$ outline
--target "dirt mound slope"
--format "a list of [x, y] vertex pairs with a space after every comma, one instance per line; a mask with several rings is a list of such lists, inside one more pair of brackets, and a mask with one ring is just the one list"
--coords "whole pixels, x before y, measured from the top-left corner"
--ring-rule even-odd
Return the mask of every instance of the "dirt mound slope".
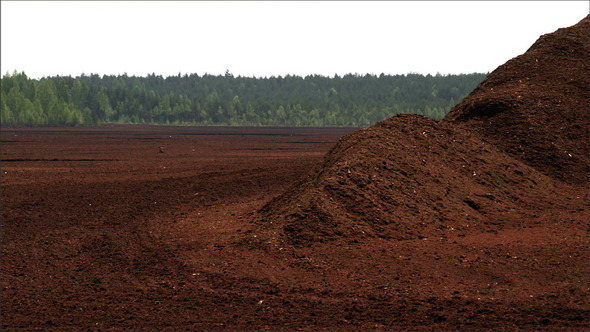
[[419, 237], [444, 236], [450, 231], [464, 232], [470, 229], [495, 230], [508, 226], [513, 215], [533, 215], [536, 208], [552, 204], [548, 199], [560, 192], [553, 180], [525, 164], [501, 152], [494, 146], [484, 142], [470, 132], [417, 115], [399, 115], [374, 126], [346, 136], [329, 152], [322, 163], [284, 194], [271, 201], [261, 210], [262, 218], [280, 238], [283, 234], [296, 243], [330, 240], [340, 237], [355, 239], [359, 236], [405, 239]]
[[590, 37], [590, 15], [577, 24], [540, 37], [525, 53], [510, 60], [495, 70], [466, 98], [452, 109], [443, 121], [454, 123], [479, 132], [504, 151], [532, 166], [545, 174], [573, 183], [587, 183], [589, 178], [588, 167], [590, 161], [588, 152], [590, 127], [589, 123], [590, 109]]
[[325, 157], [323, 162], [285, 193], [271, 201], [259, 211], [258, 220], [267, 230], [270, 241], [284, 239], [295, 244], [333, 240], [339, 238], [354, 242], [369, 237], [405, 239], [417, 237], [446, 236], [449, 232], [494, 231], [507, 227], [523, 227], [523, 220], [533, 223], [539, 210], [566, 203], [573, 189], [561, 180], [579, 184], [588, 180], [587, 166], [589, 87], [589, 17], [575, 26], [542, 36], [526, 53], [509, 61], [495, 71], [441, 122], [416, 115], [400, 115], [344, 137]]

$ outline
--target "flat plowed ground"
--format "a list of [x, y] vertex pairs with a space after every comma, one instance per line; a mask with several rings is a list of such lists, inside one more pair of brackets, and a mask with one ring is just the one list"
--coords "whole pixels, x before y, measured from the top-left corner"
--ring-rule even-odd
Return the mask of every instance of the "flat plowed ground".
[[258, 128], [105, 126], [96, 128], [68, 128], [2, 129], [1, 134], [2, 231], [1, 304], [3, 330], [425, 330], [589, 330], [590, 286], [587, 189], [560, 201], [559, 208], [544, 207], [535, 218], [494, 232], [459, 232], [443, 238], [420, 237], [404, 241], [375, 238], [280, 247], [259, 241], [259, 225], [252, 222], [252, 214], [307, 173], [340, 138], [354, 128]]

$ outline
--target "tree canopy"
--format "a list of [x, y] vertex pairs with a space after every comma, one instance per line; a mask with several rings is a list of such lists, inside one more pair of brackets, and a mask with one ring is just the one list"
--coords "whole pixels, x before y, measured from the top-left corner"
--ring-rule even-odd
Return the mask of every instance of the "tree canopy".
[[24, 72], [7, 74], [1, 78], [0, 119], [2, 126], [58, 126], [91, 125], [106, 123], [191, 124], [198, 125], [265, 125], [288, 126], [348, 126], [365, 127], [399, 113], [415, 113], [438, 119], [442, 118], [450, 108], [459, 102], [485, 78], [486, 74], [477, 73], [454, 75], [364, 75], [352, 74], [330, 77], [315, 75], [302, 76], [254, 77], [233, 76], [229, 71], [222, 75], [181, 75], [166, 77], [153, 74], [143, 77], [123, 75], [113, 76], [92, 74], [75, 77], [63, 76], [30, 79]]

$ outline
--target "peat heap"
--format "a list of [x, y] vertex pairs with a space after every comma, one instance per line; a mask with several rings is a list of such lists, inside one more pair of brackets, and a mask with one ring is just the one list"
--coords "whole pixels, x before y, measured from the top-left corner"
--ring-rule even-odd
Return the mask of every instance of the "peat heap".
[[589, 141], [590, 87], [590, 15], [577, 24], [540, 37], [525, 53], [512, 59], [492, 72], [470, 95], [452, 109], [443, 121], [452, 122], [478, 132], [507, 153], [521, 160], [547, 175], [572, 183], [587, 184], [589, 177], [588, 167], [590, 156], [588, 152]]
[[470, 230], [491, 231], [535, 221], [540, 210], [567, 204], [566, 199], [556, 198], [571, 196], [571, 186], [560, 180], [579, 184], [587, 181], [588, 109], [590, 67], [589, 46], [590, 25], [588, 16], [575, 26], [542, 36], [526, 53], [509, 61], [497, 69], [443, 120], [439, 121], [416, 115], [399, 115], [370, 127], [345, 136], [308, 175], [260, 210], [257, 219], [267, 232], [266, 240], [302, 244], [340, 239], [354, 243], [368, 237], [404, 239], [461, 234]]

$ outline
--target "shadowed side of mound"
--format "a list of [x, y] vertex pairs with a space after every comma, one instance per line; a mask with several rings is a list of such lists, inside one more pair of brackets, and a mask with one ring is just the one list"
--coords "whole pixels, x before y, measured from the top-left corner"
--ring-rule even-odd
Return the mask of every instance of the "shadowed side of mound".
[[472, 229], [493, 231], [522, 222], [523, 216], [532, 215], [538, 209], [554, 204], [549, 198], [557, 195], [560, 190], [553, 180], [520, 161], [505, 154], [492, 145], [485, 143], [474, 134], [418, 115], [399, 115], [369, 128], [345, 136], [308, 175], [282, 195], [272, 200], [259, 211], [258, 221], [267, 231], [267, 239], [299, 244], [334, 240], [339, 238], [354, 242], [369, 237], [401, 239], [436, 236], [446, 237], [450, 232], [465, 232]]
[[590, 140], [590, 37], [590, 15], [577, 24], [542, 36], [523, 54], [512, 59], [492, 72], [470, 95], [452, 109], [443, 120], [479, 133], [503, 151], [533, 167], [546, 175], [574, 184], [588, 185], [590, 158], [588, 151]]

